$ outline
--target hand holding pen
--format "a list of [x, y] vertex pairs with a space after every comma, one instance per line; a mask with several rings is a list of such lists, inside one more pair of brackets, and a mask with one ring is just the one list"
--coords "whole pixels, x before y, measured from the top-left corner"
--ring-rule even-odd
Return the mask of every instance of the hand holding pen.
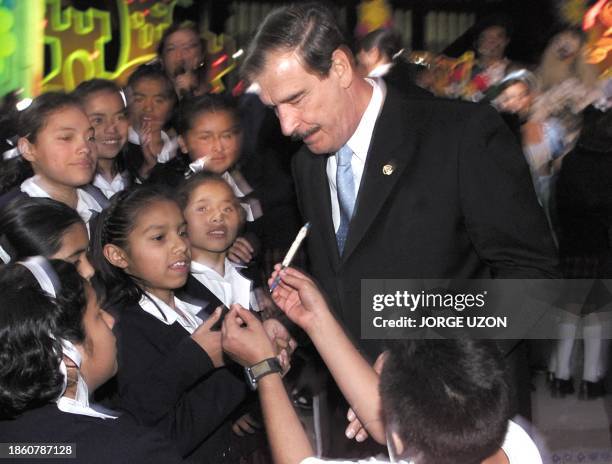
[[[291, 265], [293, 259], [301, 244], [308, 234], [310, 227], [310, 223], [308, 222], [301, 228], [290, 248], [286, 255], [281, 264], [281, 271]], [[280, 271], [279, 273], [270, 286], [270, 292], [271, 294], [280, 282]]]

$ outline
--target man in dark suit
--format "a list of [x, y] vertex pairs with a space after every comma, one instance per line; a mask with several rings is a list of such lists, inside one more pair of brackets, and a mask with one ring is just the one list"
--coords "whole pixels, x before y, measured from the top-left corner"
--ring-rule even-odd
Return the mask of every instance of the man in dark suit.
[[[372, 357], [381, 352], [380, 344], [360, 340], [360, 301], [361, 279], [404, 278], [525, 278], [558, 276], [556, 254], [543, 212], [537, 203], [526, 164], [515, 139], [494, 110], [486, 106], [428, 98], [410, 98], [377, 80], [365, 80], [356, 73], [354, 60], [332, 13], [322, 4], [301, 4], [276, 10], [267, 17], [250, 46], [243, 65], [244, 75], [261, 86], [260, 99], [276, 111], [284, 134], [304, 141], [305, 145], [294, 159], [293, 170], [299, 205], [306, 220], [311, 222], [308, 250], [312, 272], [330, 298], [338, 316], [358, 345]], [[513, 342], [506, 349], [507, 354], [515, 348]]]

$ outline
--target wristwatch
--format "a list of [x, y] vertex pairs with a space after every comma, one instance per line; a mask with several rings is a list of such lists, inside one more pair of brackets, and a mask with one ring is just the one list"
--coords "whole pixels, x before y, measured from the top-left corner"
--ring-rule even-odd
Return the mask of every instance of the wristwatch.
[[257, 381], [263, 377], [269, 374], [282, 372], [282, 369], [280, 363], [277, 358], [268, 358], [250, 367], [245, 367], [245, 374], [249, 387], [253, 390], [257, 390]]

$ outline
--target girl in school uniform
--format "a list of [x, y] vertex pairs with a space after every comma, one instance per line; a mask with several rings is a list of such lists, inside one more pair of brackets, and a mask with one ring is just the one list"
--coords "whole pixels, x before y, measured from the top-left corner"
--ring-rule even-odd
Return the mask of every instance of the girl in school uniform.
[[158, 164], [164, 165], [176, 156], [178, 145], [176, 136], [173, 130], [168, 127], [170, 122], [177, 99], [172, 83], [158, 64], [145, 64], [138, 67], [129, 77], [126, 88], [130, 126], [128, 130], [128, 141], [126, 158], [129, 171], [139, 184], [145, 181]]
[[238, 461], [240, 457], [232, 445], [231, 426], [228, 417], [246, 396], [246, 386], [241, 371], [237, 376], [224, 366], [219, 332], [209, 330], [220, 316], [219, 309], [208, 319], [199, 306], [182, 301], [173, 292], [185, 284], [189, 273], [191, 255], [185, 220], [177, 203], [159, 188], [141, 186], [117, 194], [102, 214], [94, 237], [92, 254], [96, 273], [94, 278], [106, 291], [103, 297], [103, 307], [112, 309], [120, 317], [115, 329], [118, 340], [119, 373], [117, 379], [121, 406], [144, 423], [160, 425], [176, 441], [183, 456], [202, 462], [221, 463]]
[[50, 259], [58, 259], [72, 263], [82, 277], [88, 280], [93, 276], [94, 270], [89, 261], [87, 255], [89, 240], [86, 227], [82, 219], [75, 210], [62, 203], [49, 198], [36, 198], [24, 197], [13, 200], [0, 214], [0, 258], [6, 264], [20, 260], [30, 256], [40, 255]]
[[[114, 321], [110, 315], [101, 310], [91, 286], [80, 276], [72, 264], [61, 261], [48, 261], [40, 256], [1, 267], [0, 276], [0, 412], [0, 441], [4, 443], [55, 444], [51, 448], [52, 456], [66, 462], [94, 464], [119, 463], [175, 463], [182, 462], [177, 450], [158, 433], [138, 426], [129, 415], [117, 416], [94, 409], [89, 403], [89, 392], [114, 375], [117, 368], [115, 338], [112, 332]], [[19, 462], [37, 462], [40, 454], [30, 459], [24, 459]]]
[[0, 166], [0, 209], [16, 196], [45, 197], [51, 198], [66, 204], [77, 211], [87, 226], [107, 204], [104, 195], [94, 187], [88, 185], [92, 180], [96, 167], [97, 156], [94, 144], [94, 131], [78, 99], [73, 96], [58, 92], [49, 92], [36, 98], [30, 106], [19, 114], [18, 134], [14, 148], [3, 154]]
[[[225, 179], [241, 202], [247, 205], [247, 213], [246, 218], [248, 222], [246, 229], [234, 243], [230, 251], [230, 258], [235, 262], [247, 264], [253, 259], [259, 246], [259, 240], [262, 212], [260, 203], [254, 195], [254, 191], [237, 167], [242, 148], [242, 134], [239, 114], [235, 100], [227, 96], [215, 95], [206, 95], [183, 100], [177, 114], [175, 126], [179, 135], [178, 142], [182, 154], [166, 166], [159, 166], [151, 172], [150, 182], [176, 187], [182, 183], [186, 173], [203, 170], [217, 174]], [[190, 170], [190, 164], [201, 160], [202, 164]]]
[[95, 143], [98, 155], [97, 168], [92, 183], [96, 187], [108, 198], [128, 187], [131, 183], [130, 175], [126, 169], [125, 156], [125, 149], [127, 141], [129, 124], [125, 96], [121, 88], [112, 81], [101, 79], [93, 79], [80, 83], [73, 93], [82, 103], [86, 114], [95, 132]]

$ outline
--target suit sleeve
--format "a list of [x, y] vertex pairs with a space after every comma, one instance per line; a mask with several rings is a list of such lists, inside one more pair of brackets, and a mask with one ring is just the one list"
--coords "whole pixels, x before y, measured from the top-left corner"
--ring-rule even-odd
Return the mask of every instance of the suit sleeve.
[[484, 105], [470, 106], [474, 113], [465, 115], [462, 140], [458, 154], [459, 187], [463, 212], [467, 230], [478, 254], [492, 268], [493, 278], [560, 278], [556, 251], [545, 215], [536, 198], [528, 167], [517, 141], [501, 118], [493, 108]]
[[122, 406], [141, 423], [155, 426], [176, 442], [184, 457], [197, 447], [222, 424], [246, 396], [246, 383], [225, 368], [215, 369], [208, 355], [187, 335], [173, 348], [168, 351], [161, 348], [155, 334], [147, 332], [140, 320], [127, 320], [123, 317], [118, 332], [120, 346], [119, 350], [120, 372], [118, 379]]

